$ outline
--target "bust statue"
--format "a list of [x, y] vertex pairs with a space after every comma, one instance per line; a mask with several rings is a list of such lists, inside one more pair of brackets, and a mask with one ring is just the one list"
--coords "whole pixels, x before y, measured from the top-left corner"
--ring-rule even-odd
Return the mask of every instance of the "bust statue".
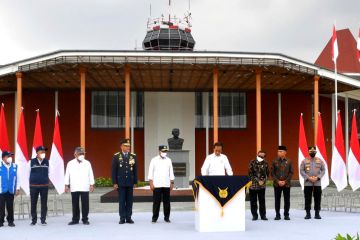
[[180, 138], [179, 139], [180, 132], [178, 128], [174, 128], [172, 131], [172, 133], [173, 137], [168, 139], [168, 143], [170, 151], [171, 150], [182, 150], [182, 146], [183, 146], [184, 139]]

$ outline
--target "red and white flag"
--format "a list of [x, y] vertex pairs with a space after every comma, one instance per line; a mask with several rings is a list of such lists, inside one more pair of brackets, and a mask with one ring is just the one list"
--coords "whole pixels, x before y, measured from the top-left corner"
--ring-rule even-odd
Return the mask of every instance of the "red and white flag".
[[325, 142], [324, 137], [322, 122], [321, 115], [322, 114], [318, 113], [318, 121], [317, 134], [316, 139], [317, 137], [316, 146], [317, 150], [316, 157], [320, 158], [324, 163], [325, 167], [325, 173], [323, 177], [321, 179], [321, 183], [322, 189], [325, 189], [329, 184], [329, 170], [328, 165], [329, 167], [328, 160], [326, 150]]
[[338, 111], [337, 116], [337, 120], [335, 138], [335, 143], [333, 149], [332, 159], [331, 170], [331, 178], [335, 184], [337, 188], [338, 191], [342, 191], [347, 185], [347, 179], [346, 162], [344, 142], [342, 127], [340, 112], [341, 111]]
[[338, 43], [336, 33], [335, 24], [333, 27], [332, 40], [331, 38], [332, 50], [332, 59], [335, 64], [336, 64], [336, 61], [339, 54], [338, 45]]
[[34, 134], [32, 152], [32, 157], [30, 158], [35, 158], [37, 154], [36, 153], [36, 147], [41, 146], [43, 146], [43, 142], [41, 126], [39, 111], [40, 110], [35, 110], [37, 111], [35, 127]]
[[358, 60], [360, 63], [360, 27], [359, 30], [357, 42], [357, 52]]
[[18, 129], [16, 146], [15, 151], [15, 163], [18, 164], [18, 176], [20, 184], [20, 186], [26, 194], [27, 195], [31, 194], [30, 193], [29, 186], [29, 181], [30, 171], [28, 161], [28, 154], [27, 143], [25, 125], [24, 120], [23, 109], [20, 113], [19, 124]]
[[53, 140], [52, 147], [49, 162], [49, 177], [56, 190], [58, 194], [62, 194], [64, 191], [65, 186], [64, 179], [64, 164], [62, 146], [60, 132], [58, 117], [58, 113], [56, 114]]
[[304, 178], [301, 176], [300, 171], [300, 166], [302, 161], [307, 157], [308, 157], [308, 147], [305, 132], [303, 122], [303, 115], [302, 112], [300, 116], [299, 133], [299, 140], [298, 159], [298, 163], [299, 175], [299, 179], [302, 189], [304, 189]]
[[358, 189], [360, 186], [360, 150], [358, 136], [358, 132], [356, 120], [356, 113], [354, 110], [352, 121], [351, 139], [350, 144], [350, 148], [348, 158], [348, 167], [349, 183], [354, 191]]
[[0, 118], [0, 155], [1, 155], [3, 151], [8, 151], [9, 149], [9, 144], [7, 126], [6, 121], [4, 108], [4, 104], [3, 103], [1, 107]]

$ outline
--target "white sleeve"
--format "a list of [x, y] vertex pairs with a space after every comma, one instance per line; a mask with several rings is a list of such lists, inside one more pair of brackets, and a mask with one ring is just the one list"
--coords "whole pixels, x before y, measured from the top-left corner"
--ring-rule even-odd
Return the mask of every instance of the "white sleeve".
[[95, 183], [94, 175], [93, 172], [92, 167], [90, 162], [88, 162], [89, 170], [89, 179], [90, 185], [94, 185]]
[[227, 175], [232, 176], [233, 174], [233, 172], [228, 159], [225, 155], [225, 168]]
[[174, 181], [175, 177], [174, 174], [173, 167], [171, 159], [169, 159], [170, 169], [170, 180], [173, 181]]
[[205, 160], [201, 169], [201, 174], [202, 176], [206, 176], [208, 175], [209, 163], [209, 156], [207, 156]]
[[66, 167], [66, 170], [64, 180], [65, 185], [70, 185], [70, 178], [69, 167], [70, 169], [69, 165], [71, 164], [69, 161]]
[[154, 165], [153, 161], [154, 163], [154, 159], [152, 159], [149, 166], [148, 179], [149, 180], [153, 180], [153, 176], [154, 166], [152, 165]]

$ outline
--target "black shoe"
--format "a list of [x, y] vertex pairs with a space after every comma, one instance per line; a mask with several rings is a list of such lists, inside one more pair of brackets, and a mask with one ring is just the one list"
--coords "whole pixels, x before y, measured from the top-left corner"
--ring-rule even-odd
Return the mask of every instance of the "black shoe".
[[126, 223], [133, 224], [134, 224], [134, 221], [132, 219], [128, 219], [127, 218]]
[[152, 219], [152, 223], [156, 223], [157, 221], [158, 220]]
[[90, 225], [90, 222], [87, 220], [82, 222], [84, 223], [82, 224], [86, 225]]
[[261, 220], [267, 221], [269, 219], [265, 216], [261, 217]]
[[322, 219], [320, 215], [319, 216], [319, 212], [316, 212], [315, 215], [315, 217], [313, 218], [318, 219]]
[[253, 216], [252, 221], [254, 221], [258, 220], [258, 216]]
[[278, 215], [273, 219], [276, 220], [280, 220], [281, 219], [280, 215]]
[[79, 224], [79, 222], [73, 221], [72, 221], [67, 224], [69, 225], [74, 225]]
[[124, 224], [125, 222], [124, 218], [123, 220], [122, 218], [119, 222], [119, 224]]
[[9, 225], [7, 226], [11, 227], [15, 227], [15, 224], [12, 222], [11, 222], [7, 224]]
[[310, 212], [311, 211], [307, 212], [305, 217], [303, 218], [307, 220], [310, 219], [311, 219], [311, 215]]
[[29, 224], [32, 226], [34, 226], [38, 223], [34, 221], [33, 221]]
[[167, 223], [171, 223], [170, 219], [165, 219], [163, 220]]
[[284, 219], [285, 220], [290, 220], [290, 217], [289, 216], [285, 216]]
[[46, 221], [41, 221], [41, 225], [44, 226], [48, 225], [47, 224]]

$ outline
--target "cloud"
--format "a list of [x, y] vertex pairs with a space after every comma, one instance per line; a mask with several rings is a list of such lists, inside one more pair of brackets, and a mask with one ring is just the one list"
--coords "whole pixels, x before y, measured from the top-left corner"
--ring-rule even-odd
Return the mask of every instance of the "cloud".
[[[193, 30], [197, 50], [267, 52], [276, 52], [281, 53], [313, 63], [330, 37], [332, 25], [335, 19], [338, 28], [350, 28], [355, 36], [360, 26], [360, 21], [358, 11], [360, 7], [360, 1], [356, 0], [339, 1], [335, 0], [308, 0], [296, 1], [274, 0], [254, 0], [250, 1], [228, 0], [191, 0], [191, 6]], [[56, 50], [63, 49], [110, 49], [127, 50], [135, 48], [135, 41], [140, 48], [146, 31], [146, 25], [151, 2], [152, 18], [168, 13], [167, 0], [78, 0], [74, 1], [66, 0], [36, 0], [32, 1], [24, 0], [2, 0], [0, 4], [0, 65]], [[172, 13], [181, 18], [188, 9], [188, 1], [182, 0], [173, 0]]]

